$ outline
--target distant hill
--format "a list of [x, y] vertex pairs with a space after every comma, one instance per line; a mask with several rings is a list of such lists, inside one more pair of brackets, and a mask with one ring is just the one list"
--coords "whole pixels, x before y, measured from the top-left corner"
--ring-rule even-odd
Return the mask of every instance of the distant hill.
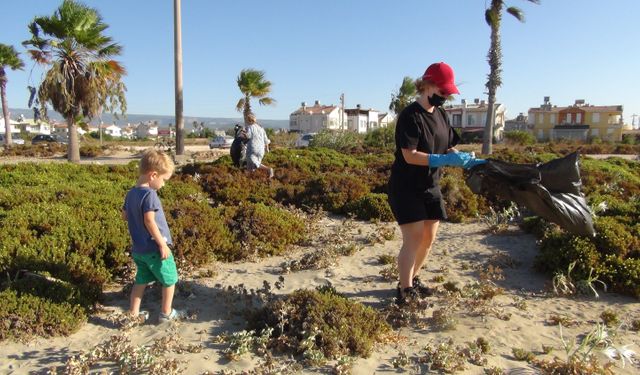
[[[175, 125], [175, 116], [158, 115], [136, 114], [128, 114], [124, 117], [120, 116], [120, 119], [116, 119], [112, 114], [102, 114], [102, 119], [103, 123], [108, 124], [114, 123], [119, 126], [123, 126], [128, 123], [133, 124], [149, 121], [157, 121], [160, 126]], [[243, 123], [242, 117], [234, 118], [201, 117], [185, 116], [184, 118], [185, 129], [190, 130], [194, 121], [199, 123], [204, 122], [207, 128], [216, 129], [224, 129], [231, 128], [237, 123]], [[266, 128], [274, 128], [289, 129], [289, 120], [275, 120], [259, 119], [259, 123]], [[33, 109], [12, 108], [10, 111], [12, 119], [16, 119], [21, 114], [28, 118], [33, 118]], [[63, 117], [58, 113], [54, 111], [48, 111], [49, 118], [56, 121], [64, 121]], [[99, 125], [100, 119], [93, 119], [90, 124]]]

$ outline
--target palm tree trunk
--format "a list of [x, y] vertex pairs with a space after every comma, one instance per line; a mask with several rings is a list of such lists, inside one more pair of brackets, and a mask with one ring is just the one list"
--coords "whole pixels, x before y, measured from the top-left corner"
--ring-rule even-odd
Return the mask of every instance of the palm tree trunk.
[[175, 106], [176, 128], [176, 155], [184, 155], [184, 129], [183, 106], [183, 88], [182, 65], [182, 49], [181, 26], [181, 0], [174, 0], [174, 48], [175, 76]]
[[67, 149], [68, 157], [68, 161], [74, 163], [80, 163], [79, 142], [77, 130], [77, 125], [74, 120], [74, 116], [70, 116], [67, 118], [68, 138], [68, 151]]
[[494, 133], [495, 117], [495, 110], [496, 92], [501, 83], [501, 46], [499, 28], [500, 30], [501, 17], [503, 2], [500, 0], [492, 0], [492, 10], [494, 14], [494, 18], [491, 24], [491, 43], [488, 55], [488, 60], [490, 67], [490, 72], [486, 86], [488, 90], [488, 105], [487, 114], [484, 131], [482, 153], [486, 155], [492, 154], [492, 146]]
[[5, 71], [3, 67], [0, 67], [0, 95], [2, 104], [2, 108], [3, 116], [5, 123], [5, 144], [8, 146], [12, 144], [9, 110], [6, 98], [6, 83], [7, 81]]
[[247, 119], [250, 114], [252, 114], [252, 112], [250, 102], [250, 96], [248, 95], [245, 96], [244, 108], [243, 112], [244, 120], [245, 125], [248, 125], [248, 121]]

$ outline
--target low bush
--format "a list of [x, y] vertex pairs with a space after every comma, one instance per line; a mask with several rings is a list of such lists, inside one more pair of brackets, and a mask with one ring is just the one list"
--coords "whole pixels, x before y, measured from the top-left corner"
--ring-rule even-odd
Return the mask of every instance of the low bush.
[[267, 206], [261, 203], [245, 203], [240, 205], [225, 207], [224, 212], [226, 223], [234, 237], [235, 246], [231, 248], [233, 252], [223, 252], [216, 254], [223, 260], [231, 261], [244, 259], [254, 256], [266, 256], [283, 254], [289, 245], [300, 243], [307, 238], [307, 233], [305, 223], [301, 217], [277, 207]]
[[369, 193], [354, 201], [346, 203], [344, 210], [347, 213], [353, 215], [358, 219], [363, 220], [371, 220], [373, 219], [387, 222], [395, 220], [393, 214], [387, 200], [387, 195], [385, 194]]
[[34, 335], [46, 337], [72, 334], [86, 321], [86, 316], [82, 307], [65, 302], [52, 302], [48, 299], [9, 289], [0, 291], [0, 323], [0, 340], [11, 339], [23, 339]]
[[532, 145], [536, 143], [536, 139], [534, 135], [528, 132], [524, 131], [509, 131], [504, 133], [504, 137], [507, 144], [524, 145]]
[[352, 301], [332, 291], [332, 287], [319, 290], [298, 290], [284, 298], [271, 301], [264, 307], [253, 313], [248, 319], [249, 328], [259, 332], [266, 328], [273, 328], [273, 337], [280, 339], [272, 341], [272, 345], [280, 344], [285, 351], [301, 354], [314, 350], [320, 351], [326, 359], [336, 359], [342, 356], [369, 356], [374, 344], [381, 341], [390, 333], [391, 329], [380, 313], [371, 308]]

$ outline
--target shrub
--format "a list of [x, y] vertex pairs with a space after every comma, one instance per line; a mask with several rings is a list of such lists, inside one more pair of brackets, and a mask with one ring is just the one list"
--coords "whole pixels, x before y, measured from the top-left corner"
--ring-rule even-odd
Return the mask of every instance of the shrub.
[[361, 146], [362, 146], [364, 137], [357, 133], [350, 131], [336, 131], [324, 130], [314, 136], [313, 140], [310, 143], [310, 147], [323, 148], [328, 148], [336, 150], [347, 150]]
[[601, 257], [593, 243], [586, 238], [575, 236], [558, 230], [554, 230], [546, 233], [540, 242], [540, 253], [535, 260], [535, 267], [539, 270], [550, 273], [559, 271], [564, 272], [573, 261], [579, 260], [573, 271], [574, 279], [584, 279], [588, 277], [591, 268], [596, 269]]
[[357, 218], [361, 220], [367, 220], [376, 219], [388, 222], [394, 220], [394, 216], [388, 203], [386, 194], [381, 194], [369, 193], [357, 200], [346, 204], [344, 209], [346, 213], [352, 214]]
[[0, 340], [11, 339], [21, 339], [34, 335], [46, 337], [70, 334], [77, 330], [86, 319], [86, 315], [81, 307], [66, 302], [56, 303], [40, 297], [18, 292], [9, 288], [0, 292], [1, 303], [0, 310]]
[[264, 256], [282, 254], [289, 245], [302, 242], [306, 237], [305, 223], [299, 216], [277, 207], [267, 206], [261, 203], [247, 203], [234, 207], [225, 207], [224, 212], [226, 222], [234, 236], [236, 245], [232, 253], [228, 252], [218, 253], [220, 259], [229, 260], [236, 260], [245, 259], [253, 255]]
[[627, 257], [628, 253], [633, 250], [640, 248], [640, 238], [632, 234], [629, 226], [624, 225], [613, 217], [598, 217], [595, 222], [596, 236], [593, 241], [601, 253], [615, 255], [623, 259]]
[[365, 134], [364, 141], [364, 146], [371, 148], [382, 150], [389, 152], [393, 152], [395, 149], [395, 126], [389, 126], [383, 128], [379, 128], [369, 132]]
[[465, 218], [474, 217], [480, 212], [480, 207], [485, 208], [481, 211], [486, 211], [486, 204], [484, 198], [471, 192], [470, 188], [465, 184], [462, 170], [452, 168], [448, 168], [445, 173], [440, 182], [442, 194], [446, 205], [447, 214], [450, 222], [462, 222]]
[[[306, 290], [298, 290], [283, 299], [269, 302], [264, 308], [260, 309], [251, 315], [248, 322], [250, 328], [259, 331], [267, 327], [274, 328], [274, 337], [285, 336], [280, 340], [274, 340], [284, 344], [286, 350], [299, 354], [307, 350], [317, 348], [329, 359], [336, 359], [343, 355], [368, 357], [375, 343], [383, 340], [389, 333], [391, 329], [382, 316], [374, 309], [352, 301], [335, 293]], [[305, 339], [310, 340], [312, 345], [305, 343]]]
[[536, 139], [531, 133], [524, 131], [509, 131], [504, 133], [504, 137], [507, 143], [507, 144], [526, 145], [532, 145], [536, 143]]

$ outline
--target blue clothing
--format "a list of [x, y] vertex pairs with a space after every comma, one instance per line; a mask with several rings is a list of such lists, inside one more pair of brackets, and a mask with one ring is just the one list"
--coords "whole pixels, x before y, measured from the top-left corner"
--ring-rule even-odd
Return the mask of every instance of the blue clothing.
[[147, 229], [144, 223], [144, 213], [151, 211], [155, 211], [155, 220], [160, 232], [168, 245], [172, 244], [171, 236], [162, 205], [156, 191], [148, 187], [134, 187], [127, 193], [123, 209], [125, 210], [127, 218], [129, 232], [132, 240], [132, 253], [145, 254], [151, 253], [159, 251], [159, 247]]

